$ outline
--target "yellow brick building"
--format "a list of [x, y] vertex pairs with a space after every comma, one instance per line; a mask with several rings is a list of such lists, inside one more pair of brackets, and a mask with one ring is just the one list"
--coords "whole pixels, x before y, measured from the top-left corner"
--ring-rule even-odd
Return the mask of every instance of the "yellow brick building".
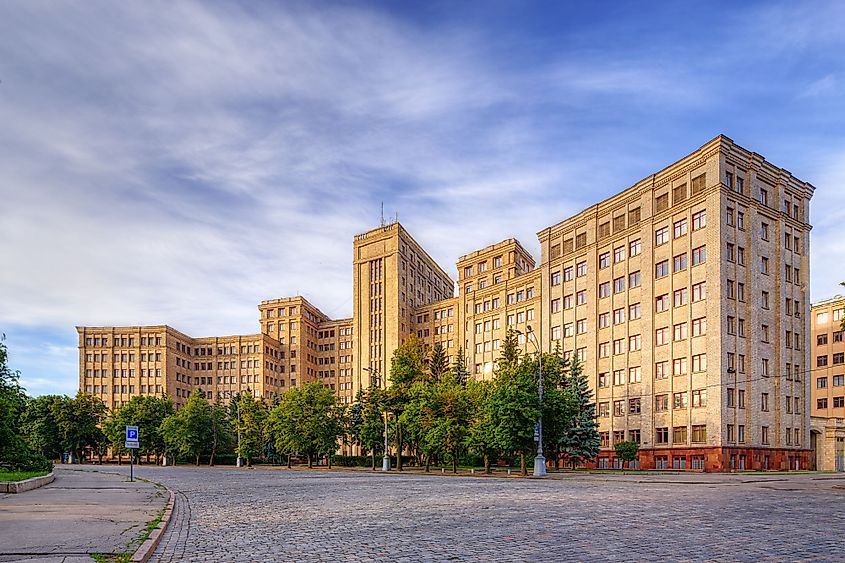
[[[596, 394], [603, 452], [597, 463], [602, 467], [614, 465], [612, 445], [624, 439], [641, 442], [641, 467], [719, 470], [806, 468], [809, 463], [809, 378], [804, 376], [809, 362], [809, 203], [815, 188], [720, 135], [689, 155], [606, 200], [539, 232], [540, 265], [517, 240], [509, 239], [458, 258], [456, 284], [398, 222], [357, 235], [353, 242], [353, 313], [350, 319], [332, 320], [300, 296], [260, 303], [260, 335], [193, 339], [168, 327], [80, 328], [80, 385], [115, 407], [137, 393], [167, 393], [179, 404], [192, 388], [201, 388], [212, 398], [246, 390], [268, 399], [304, 381], [321, 381], [347, 403], [372, 382], [387, 386], [391, 352], [413, 333], [429, 348], [441, 342], [451, 362], [463, 347], [469, 370], [477, 378], [492, 379], [500, 346], [508, 329], [518, 330], [521, 348], [533, 350], [525, 335], [533, 331], [545, 352], [560, 347], [564, 355], [580, 357]], [[122, 344], [132, 334], [133, 345]]]
[[812, 304], [810, 319], [810, 338], [811, 348], [810, 361], [807, 378], [810, 386], [810, 396], [811, 428], [810, 445], [814, 455], [813, 462], [818, 470], [845, 471], [845, 332], [842, 327], [845, 316], [845, 295], [836, 297]]

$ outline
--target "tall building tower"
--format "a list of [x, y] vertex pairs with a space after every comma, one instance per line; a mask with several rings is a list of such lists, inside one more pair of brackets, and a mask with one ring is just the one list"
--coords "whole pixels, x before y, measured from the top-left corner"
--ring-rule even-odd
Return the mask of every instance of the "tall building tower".
[[388, 384], [390, 361], [393, 352], [413, 332], [416, 308], [451, 297], [454, 291], [454, 282], [399, 223], [392, 223], [355, 236], [353, 247], [353, 322], [354, 342], [353, 395], [360, 389], [369, 387], [371, 375], [379, 375], [382, 387]]

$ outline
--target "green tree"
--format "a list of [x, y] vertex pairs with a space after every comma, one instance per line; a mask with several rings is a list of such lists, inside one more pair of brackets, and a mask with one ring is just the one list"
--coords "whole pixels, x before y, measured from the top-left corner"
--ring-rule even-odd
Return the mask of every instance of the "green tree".
[[469, 397], [464, 387], [456, 382], [444, 379], [434, 387], [436, 415], [433, 425], [426, 434], [426, 441], [433, 451], [445, 454], [451, 459], [453, 470], [456, 474], [461, 452], [464, 448], [470, 422], [471, 408]]
[[449, 372], [448, 360], [444, 349], [441, 343], [437, 342], [435, 345], [428, 363], [429, 376], [432, 383], [439, 383], [445, 374]]
[[394, 351], [391, 359], [390, 378], [390, 386], [388, 393], [387, 406], [395, 416], [397, 460], [397, 470], [402, 471], [402, 453], [405, 449], [406, 441], [403, 435], [402, 414], [410, 401], [410, 391], [414, 383], [423, 381], [425, 377], [425, 356], [422, 343], [412, 335]]
[[384, 435], [385, 428], [383, 407], [385, 400], [385, 393], [380, 389], [373, 387], [363, 394], [363, 399], [361, 411], [361, 423], [359, 437], [360, 445], [370, 451], [372, 462], [372, 470], [376, 471], [376, 457], [378, 453], [383, 453]]
[[39, 452], [48, 459], [60, 459], [62, 455], [62, 435], [56, 417], [59, 407], [64, 401], [69, 400], [67, 397], [58, 395], [45, 395], [28, 400], [20, 422], [21, 434], [28, 445], [34, 450]]
[[329, 443], [336, 445], [340, 437], [341, 425], [337, 423], [336, 396], [332, 391], [315, 382], [311, 382], [292, 389], [283, 395], [280, 403], [270, 412], [267, 424], [274, 436], [277, 450], [289, 455], [298, 454], [307, 456], [309, 468], [313, 467], [313, 459], [315, 455], [326, 452], [330, 448]]
[[593, 396], [580, 362], [576, 357], [571, 361], [566, 379], [566, 383], [575, 402], [575, 409], [567, 428], [560, 441], [561, 450], [569, 459], [573, 469], [580, 463], [595, 458], [600, 450], [600, 440]]
[[637, 442], [629, 441], [622, 441], [624, 442], [619, 442], [614, 446], [616, 454], [623, 462], [622, 466], [623, 472], [627, 462], [630, 467], [630, 462], [636, 459], [639, 449], [639, 445]]
[[249, 388], [246, 393], [241, 393], [235, 396], [229, 409], [230, 417], [233, 423], [233, 432], [238, 441], [235, 450], [246, 462], [247, 466], [251, 466], [253, 461], [259, 457], [263, 451], [265, 443], [266, 420], [268, 412], [261, 400], [254, 397]]
[[99, 445], [104, 439], [101, 423], [105, 418], [107, 410], [105, 404], [99, 397], [79, 391], [75, 398], [64, 401], [58, 404], [55, 412], [56, 420], [61, 436], [61, 445], [64, 450], [70, 452], [75, 460], [81, 459], [84, 449], [91, 448], [96, 452]]
[[210, 421], [210, 445], [209, 466], [213, 466], [216, 455], [221, 452], [227, 451], [232, 447], [234, 440], [231, 421], [226, 407], [222, 404], [218, 398], [211, 406], [209, 421]]
[[514, 453], [520, 456], [521, 473], [527, 476], [526, 457], [534, 451], [534, 426], [541, 413], [537, 388], [537, 372], [535, 362], [520, 360], [520, 353], [514, 334], [509, 331], [504, 343], [494, 379], [494, 386], [490, 401], [491, 417], [495, 426], [494, 435], [498, 449], [505, 453]]
[[423, 457], [427, 473], [430, 469], [432, 458], [437, 452], [436, 444], [430, 440], [429, 432], [433, 429], [439, 415], [439, 398], [436, 392], [436, 386], [428, 381], [417, 381], [412, 385], [408, 394], [408, 402], [404, 407], [399, 418], [400, 423], [407, 441], [415, 446], [416, 451]]
[[173, 415], [165, 418], [160, 428], [167, 450], [177, 455], [194, 459], [196, 466], [200, 465], [200, 456], [207, 446], [211, 438], [211, 406], [205, 398], [205, 394], [202, 390], [198, 389], [191, 394], [183, 407]]
[[125, 426], [138, 426], [140, 447], [138, 455], [154, 456], [157, 463], [165, 450], [165, 442], [160, 429], [163, 421], [174, 413], [174, 408], [172, 400], [166, 397], [144, 396], [134, 396], [126, 404], [114, 410], [105, 422], [102, 427], [108, 442], [111, 446], [114, 453], [125, 453]]
[[21, 435], [21, 420], [27, 405], [27, 397], [23, 388], [19, 383], [20, 373], [9, 368], [7, 347], [1, 340], [5, 337], [0, 335], [0, 464], [15, 470], [48, 470], [52, 468], [52, 464], [42, 455], [28, 445]]
[[482, 457], [485, 473], [489, 474], [491, 470], [491, 458], [499, 453], [496, 440], [496, 425], [494, 421], [494, 412], [492, 401], [494, 382], [481, 380], [468, 382], [466, 390], [470, 412], [469, 421], [465, 443], [470, 452]]
[[461, 385], [466, 385], [470, 378], [470, 374], [466, 366], [466, 362], [464, 352], [462, 347], [459, 347], [456, 358], [451, 369], [451, 374], [454, 381]]

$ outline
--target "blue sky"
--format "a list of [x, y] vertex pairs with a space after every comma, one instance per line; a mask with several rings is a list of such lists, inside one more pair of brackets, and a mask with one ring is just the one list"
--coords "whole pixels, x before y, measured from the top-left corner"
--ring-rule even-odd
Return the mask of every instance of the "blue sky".
[[0, 329], [6, 334], [11, 360], [31, 394], [74, 393], [78, 384], [75, 325], [168, 324], [195, 336], [256, 332], [259, 300], [301, 293], [335, 318], [351, 312], [351, 247], [353, 235], [378, 225], [381, 201], [451, 274], [457, 256], [514, 235], [539, 258], [536, 232], [638, 181], [722, 133], [818, 187], [812, 206], [812, 297], [819, 300], [837, 292], [845, 256], [838, 229], [845, 212], [845, 2], [512, 2], [243, 2], [71, 2], [11, 1], [0, 2]]

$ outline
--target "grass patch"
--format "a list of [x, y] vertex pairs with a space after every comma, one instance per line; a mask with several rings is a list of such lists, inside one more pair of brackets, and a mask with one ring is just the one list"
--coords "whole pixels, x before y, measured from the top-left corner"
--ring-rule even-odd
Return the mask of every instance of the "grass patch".
[[44, 471], [11, 471], [4, 469], [0, 469], [0, 481], [21, 481], [35, 477], [47, 475], [50, 472]]
[[141, 544], [150, 538], [152, 531], [155, 530], [162, 520], [164, 512], [162, 509], [156, 516], [156, 517], [147, 523], [137, 541], [140, 545]]
[[89, 555], [96, 563], [130, 563], [133, 554], [128, 552], [123, 552], [114, 555], [110, 555], [99, 553], [93, 553]]

